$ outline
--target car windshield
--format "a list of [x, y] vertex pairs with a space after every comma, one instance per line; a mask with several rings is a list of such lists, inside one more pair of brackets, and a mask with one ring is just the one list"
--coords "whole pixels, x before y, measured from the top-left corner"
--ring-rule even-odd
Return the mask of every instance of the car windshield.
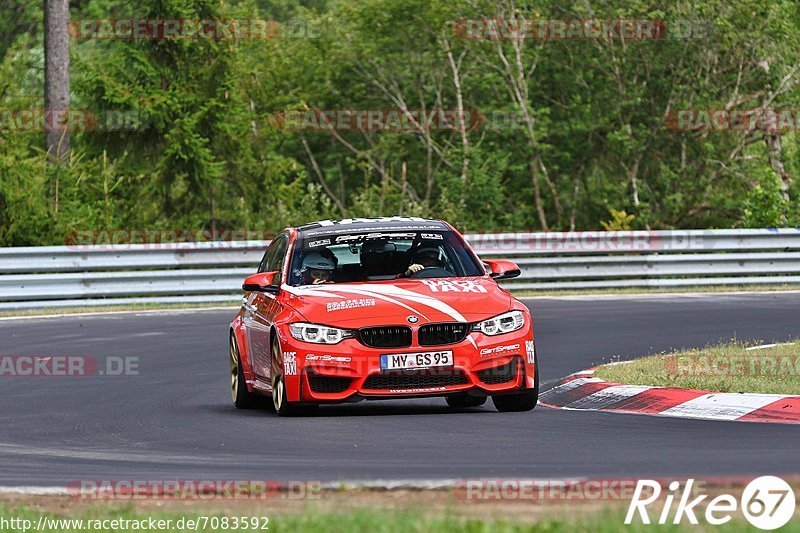
[[480, 276], [485, 273], [472, 254], [468, 252], [460, 238], [452, 231], [437, 232], [383, 232], [339, 234], [323, 237], [302, 237], [296, 242], [290, 267], [289, 284], [295, 286], [321, 282], [318, 277], [322, 272], [328, 271], [321, 281], [333, 283], [375, 281], [402, 278], [439, 278]]

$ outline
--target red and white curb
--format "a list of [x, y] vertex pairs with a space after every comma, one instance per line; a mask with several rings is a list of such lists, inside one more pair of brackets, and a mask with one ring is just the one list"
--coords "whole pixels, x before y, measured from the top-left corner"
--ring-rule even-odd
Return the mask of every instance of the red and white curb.
[[594, 376], [595, 370], [589, 369], [563, 378], [552, 388], [540, 394], [540, 403], [548, 407], [561, 409], [603, 411], [695, 419], [784, 423], [800, 423], [800, 396], [788, 396], [777, 394], [733, 393], [714, 393], [707, 391], [662, 387], [629, 385], [608, 382]]

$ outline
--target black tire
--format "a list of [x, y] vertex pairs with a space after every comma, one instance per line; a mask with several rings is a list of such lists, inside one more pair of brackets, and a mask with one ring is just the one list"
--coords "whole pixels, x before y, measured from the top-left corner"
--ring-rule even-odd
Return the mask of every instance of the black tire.
[[538, 402], [539, 390], [539, 374], [538, 357], [536, 363], [535, 383], [533, 389], [527, 389], [520, 393], [492, 396], [492, 400], [495, 407], [499, 412], [523, 412], [533, 410], [536, 406]]
[[256, 394], [248, 391], [241, 363], [239, 348], [234, 334], [231, 332], [229, 344], [230, 360], [231, 388], [232, 400], [237, 409], [252, 409], [260, 406], [261, 398]]
[[464, 393], [459, 394], [449, 395], [446, 398], [447, 404], [452, 408], [463, 408], [478, 407], [484, 405], [488, 397], [474, 396]]

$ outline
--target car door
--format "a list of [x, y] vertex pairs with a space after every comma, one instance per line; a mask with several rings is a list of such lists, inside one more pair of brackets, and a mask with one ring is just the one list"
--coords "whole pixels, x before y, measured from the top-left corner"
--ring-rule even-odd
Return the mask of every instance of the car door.
[[[277, 295], [269, 293], [257, 292], [248, 296], [249, 300], [247, 309], [249, 314], [244, 320], [248, 331], [248, 338], [254, 373], [271, 386], [270, 355], [270, 346], [271, 342], [270, 329], [280, 309]], [[288, 236], [280, 233], [269, 247], [259, 268], [260, 272], [280, 271], [288, 248]], [[275, 283], [280, 283], [279, 277]]]

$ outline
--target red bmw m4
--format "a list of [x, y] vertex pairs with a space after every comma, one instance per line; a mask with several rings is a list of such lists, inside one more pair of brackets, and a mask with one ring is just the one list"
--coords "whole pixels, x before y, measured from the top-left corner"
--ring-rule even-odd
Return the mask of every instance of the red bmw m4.
[[269, 396], [278, 415], [298, 414], [315, 405], [366, 400], [442, 396], [452, 408], [475, 407], [484, 404], [490, 396], [498, 411], [528, 411], [537, 406], [539, 380], [531, 314], [525, 306], [496, 282], [520, 275], [519, 267], [510, 261], [481, 261], [460, 234], [445, 221], [400, 216], [396, 217], [327, 220], [285, 229], [270, 243], [256, 273], [245, 279], [243, 305], [230, 325], [230, 373], [233, 402], [239, 408], [255, 407]]

